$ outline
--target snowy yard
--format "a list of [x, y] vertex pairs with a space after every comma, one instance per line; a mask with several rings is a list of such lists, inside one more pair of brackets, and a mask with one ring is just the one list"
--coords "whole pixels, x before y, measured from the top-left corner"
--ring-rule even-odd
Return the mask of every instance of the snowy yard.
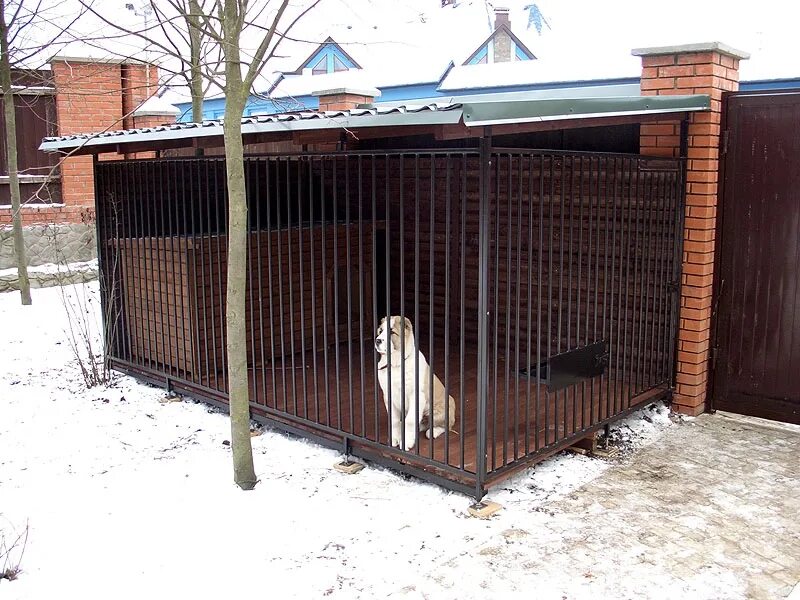
[[[162, 390], [119, 375], [111, 387], [86, 390], [65, 339], [66, 322], [58, 288], [35, 290], [33, 307], [19, 307], [17, 293], [0, 294], [0, 349], [0, 525], [8, 536], [29, 524], [29, 534], [17, 581], [0, 581], [0, 597], [35, 599], [62, 597], [101, 598], [227, 598], [231, 597], [334, 598], [422, 597], [433, 579], [448, 592], [435, 597], [486, 598], [514, 590], [508, 581], [522, 565], [506, 564], [502, 570], [468, 569], [444, 581], [439, 566], [460, 557], [468, 559], [520, 529], [535, 537], [549, 501], [565, 496], [609, 469], [612, 463], [563, 453], [490, 491], [489, 497], [506, 508], [488, 522], [466, 516], [470, 499], [372, 466], [352, 477], [331, 469], [340, 456], [312, 443], [267, 430], [253, 440], [259, 484], [254, 492], [242, 492], [232, 484], [227, 416], [191, 400], [169, 401]], [[633, 447], [653, 441], [672, 423], [664, 407], [652, 407], [626, 421], [618, 431]], [[575, 597], [575, 572], [536, 579], [536, 598]], [[97, 295], [97, 283], [67, 288], [71, 294]]]

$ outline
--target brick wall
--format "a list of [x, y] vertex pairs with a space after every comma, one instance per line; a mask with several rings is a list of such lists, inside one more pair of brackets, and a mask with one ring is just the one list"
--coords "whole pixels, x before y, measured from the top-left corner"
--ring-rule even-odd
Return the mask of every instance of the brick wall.
[[[718, 198], [718, 178], [722, 93], [737, 90], [739, 60], [747, 55], [720, 44], [713, 43], [678, 47], [635, 50], [634, 54], [642, 57], [641, 94], [646, 95], [705, 94], [710, 96], [711, 111], [694, 113], [689, 116], [686, 185], [686, 204], [678, 344], [678, 358], [674, 409], [693, 416], [705, 410], [709, 369], [715, 233]], [[666, 120], [661, 122], [642, 125], [640, 131], [641, 153], [654, 156], [680, 156], [680, 122]]]
[[[54, 58], [51, 62], [53, 81], [56, 88], [56, 106], [58, 130], [59, 135], [102, 131], [107, 128], [116, 129], [134, 125], [133, 117], [124, 118], [156, 90], [158, 78], [157, 67], [150, 65], [149, 88], [147, 84], [147, 66], [142, 64], [101, 63]], [[60, 167], [62, 206], [24, 206], [22, 210], [23, 225], [47, 223], [81, 223], [85, 216], [93, 212], [94, 198], [92, 160], [91, 156], [65, 158]], [[12, 218], [10, 209], [1, 209], [0, 214], [0, 225], [9, 224]], [[120, 155], [112, 154], [100, 155], [100, 160], [119, 159]]]

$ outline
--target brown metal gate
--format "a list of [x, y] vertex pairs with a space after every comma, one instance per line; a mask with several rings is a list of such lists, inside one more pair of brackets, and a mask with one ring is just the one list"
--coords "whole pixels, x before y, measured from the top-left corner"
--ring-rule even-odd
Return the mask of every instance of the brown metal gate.
[[715, 351], [716, 357], [713, 381], [713, 408], [800, 424], [800, 92], [784, 93], [734, 94], [728, 97], [725, 120], [727, 143], [723, 146], [722, 167], [723, 194], [718, 230], [717, 255]]

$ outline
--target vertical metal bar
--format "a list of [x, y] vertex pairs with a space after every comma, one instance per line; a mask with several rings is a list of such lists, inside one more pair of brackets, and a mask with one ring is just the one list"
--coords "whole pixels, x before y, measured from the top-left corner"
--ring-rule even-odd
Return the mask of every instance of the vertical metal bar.
[[[274, 266], [277, 270], [278, 288], [278, 311], [280, 342], [280, 360], [281, 382], [283, 401], [283, 411], [288, 413], [288, 388], [289, 388], [286, 371], [287, 354], [285, 336], [284, 294], [283, 277], [284, 266], [283, 262], [282, 239], [288, 231], [288, 215], [282, 216], [283, 206], [281, 200], [282, 185], [281, 178], [281, 162], [278, 158], [275, 162], [275, 183], [276, 195], [275, 199], [276, 209], [276, 218], [275, 235], [277, 255], [277, 260]], [[271, 325], [274, 329], [274, 320]]]
[[[224, 163], [214, 161], [213, 187], [208, 188], [215, 190], [214, 200], [217, 222], [217, 234], [216, 258], [217, 264], [217, 284], [220, 330], [222, 334], [222, 370], [225, 394], [229, 394], [227, 343], [227, 336], [225, 315], [226, 298], [223, 290], [222, 259], [223, 248], [228, 244], [223, 244], [223, 232], [227, 243], [227, 226], [222, 225], [227, 217], [227, 188], [222, 194], [222, 218], [220, 218], [220, 196], [219, 165]], [[226, 266], [228, 264], [226, 248]]]
[[624, 316], [625, 329], [623, 334], [622, 353], [622, 366], [623, 380], [628, 384], [624, 395], [629, 396], [631, 391], [632, 379], [629, 369], [631, 354], [628, 340], [631, 335], [631, 345], [633, 344], [632, 329], [632, 319], [629, 312], [631, 289], [630, 291], [631, 269], [631, 264], [634, 258], [631, 252], [636, 250], [632, 242], [632, 217], [635, 204], [638, 200], [640, 182], [638, 169], [631, 172], [636, 175], [634, 184], [633, 177], [630, 187], [629, 199], [627, 207], [625, 241], [626, 242], [625, 281], [624, 299], [625, 305], [623, 312]]
[[257, 204], [258, 197], [254, 195], [253, 167], [257, 165], [252, 159], [244, 158], [245, 174], [245, 183], [247, 210], [247, 251], [246, 256], [248, 277], [247, 282], [247, 299], [248, 303], [245, 315], [249, 313], [250, 329], [250, 354], [248, 358], [248, 369], [252, 370], [252, 392], [250, 401], [258, 403], [258, 371], [256, 367], [256, 329], [255, 325], [256, 299], [254, 295], [255, 282], [253, 276], [253, 267], [255, 262], [253, 245], [255, 236], [253, 230], [254, 203]]
[[154, 371], [158, 371], [157, 339], [155, 329], [157, 325], [155, 319], [160, 317], [156, 312], [152, 289], [154, 283], [150, 280], [156, 273], [152, 257], [151, 237], [152, 237], [150, 218], [150, 204], [151, 200], [147, 186], [144, 182], [147, 178], [142, 174], [145, 170], [144, 164], [140, 162], [137, 169], [138, 175], [137, 186], [139, 193], [141, 212], [141, 235], [143, 263], [145, 269], [142, 280], [144, 290], [145, 306], [152, 307], [144, 316], [147, 346], [148, 368]]
[[625, 239], [623, 227], [625, 188], [627, 181], [628, 195], [630, 197], [631, 179], [631, 169], [632, 159], [623, 157], [621, 167], [621, 186], [619, 192], [619, 206], [615, 208], [614, 215], [615, 223], [619, 222], [619, 255], [617, 259], [617, 277], [618, 281], [615, 290], [617, 298], [617, 316], [616, 320], [617, 326], [614, 343], [609, 345], [610, 357], [608, 371], [614, 378], [613, 394], [615, 398], [622, 398], [624, 391], [624, 380], [617, 365], [620, 358], [620, 342], [624, 329], [624, 318], [621, 310], [623, 297], [623, 267], [625, 259]]
[[[203, 229], [202, 241], [203, 251], [207, 251], [207, 257], [203, 257], [199, 265], [203, 274], [203, 295], [204, 319], [210, 312], [212, 333], [211, 337], [212, 347], [214, 388], [220, 391], [220, 367], [218, 363], [218, 343], [217, 338], [218, 330], [216, 311], [214, 307], [213, 280], [212, 228], [211, 219], [211, 201], [208, 191], [209, 168], [212, 163], [210, 158], [197, 162], [198, 170], [198, 200], [205, 203], [205, 221]], [[210, 373], [208, 385], [211, 385]], [[205, 186], [201, 182], [201, 176]], [[208, 332], [207, 327], [203, 331]]]
[[[372, 329], [376, 329], [378, 325], [378, 286], [377, 271], [378, 267], [377, 250], [378, 239], [377, 234], [377, 188], [376, 157], [373, 153], [371, 157], [371, 248], [372, 258], [371, 262], [372, 292]], [[371, 348], [373, 359], [372, 373], [373, 381], [373, 398], [375, 441], [380, 442], [379, 415], [380, 411], [378, 393], [378, 355], [373, 342]]]
[[[363, 206], [363, 164], [362, 155], [357, 157], [358, 173], [358, 232], [358, 284], [359, 294], [358, 298], [359, 308], [359, 334], [358, 343], [360, 358], [360, 381], [361, 419], [361, 437], [367, 437], [366, 428], [365, 367], [365, 360], [364, 343], [365, 339], [364, 324], [366, 316], [364, 308], [364, 289], [366, 282], [364, 275], [364, 250], [363, 245], [364, 229]], [[374, 248], [374, 236], [372, 245]], [[372, 288], [374, 296], [374, 285]]]
[[486, 479], [486, 453], [487, 431], [486, 415], [488, 388], [488, 357], [487, 352], [488, 330], [488, 288], [489, 252], [489, 181], [492, 158], [490, 153], [491, 137], [487, 127], [484, 131], [484, 137], [480, 138], [479, 221], [479, 261], [478, 294], [478, 362], [477, 385], [476, 476], [476, 496], [482, 496]]
[[[256, 260], [258, 277], [257, 282], [258, 288], [259, 344], [261, 372], [261, 391], [264, 406], [268, 406], [267, 365], [267, 359], [264, 341], [264, 297], [262, 247], [262, 233], [261, 212], [262, 198], [261, 194], [260, 159], [254, 161], [252, 166], [254, 182], [254, 197], [256, 240]], [[267, 231], [266, 242], [270, 243], [270, 233]], [[271, 293], [268, 287], [267, 293]], [[268, 286], [272, 286], [270, 281]]]
[[149, 250], [153, 277], [151, 281], [152, 285], [152, 295], [154, 310], [158, 311], [160, 322], [160, 331], [154, 332], [155, 336], [156, 354], [158, 358], [160, 352], [159, 370], [166, 376], [169, 360], [167, 352], [167, 342], [165, 331], [169, 326], [169, 316], [163, 302], [163, 292], [164, 284], [161, 278], [167, 276], [158, 267], [160, 260], [160, 242], [157, 199], [159, 194], [159, 187], [155, 171], [155, 164], [151, 162], [144, 162], [143, 164], [148, 180], [152, 182], [151, 196], [148, 203]]
[[[677, 185], [678, 194], [676, 200], [674, 225], [673, 244], [672, 281], [673, 286], [670, 321], [670, 387], [674, 389], [675, 381], [675, 365], [677, 365], [678, 339], [678, 333], [682, 271], [682, 257], [684, 238], [685, 192], [686, 160], [682, 159], [680, 167], [680, 173]], [[685, 143], [685, 139], [688, 134], [688, 121], [681, 121], [681, 131], [682, 147]]]
[[337, 429], [342, 430], [342, 408], [340, 382], [341, 374], [340, 354], [341, 352], [340, 341], [339, 308], [339, 255], [339, 237], [341, 229], [339, 224], [338, 179], [338, 156], [333, 156], [332, 185], [334, 222], [333, 253], [333, 272], [334, 288], [333, 292], [334, 306], [334, 329], [335, 351], [334, 357], [335, 367], [335, 393], [337, 412]]
[[526, 358], [525, 367], [527, 375], [526, 380], [525, 425], [525, 455], [530, 454], [530, 415], [531, 393], [531, 356], [532, 322], [533, 309], [532, 304], [533, 244], [534, 227], [533, 222], [534, 204], [533, 200], [534, 194], [533, 184], [534, 180], [534, 154], [528, 154], [528, 193], [527, 204], [528, 208], [527, 257], [526, 267], [527, 273], [527, 284], [526, 321]]
[[305, 225], [304, 218], [303, 204], [305, 196], [302, 186], [303, 179], [302, 175], [304, 166], [308, 164], [304, 159], [297, 157], [297, 181], [296, 186], [298, 211], [297, 212], [297, 230], [298, 264], [300, 320], [299, 329], [301, 350], [300, 355], [300, 367], [302, 371], [301, 377], [303, 393], [302, 398], [303, 416], [308, 420], [308, 406], [309, 400], [307, 370], [306, 338], [307, 325], [305, 318], [305, 293], [304, 252], [305, 248], [304, 244], [303, 229]]
[[444, 447], [444, 462], [450, 465], [450, 406], [449, 402], [450, 394], [450, 334], [451, 260], [452, 256], [451, 247], [451, 221], [452, 217], [451, 210], [451, 185], [452, 155], [447, 153], [444, 157], [446, 170], [445, 177], [445, 269], [444, 342], [444, 370], [445, 404], [444, 414], [445, 418]]
[[272, 408], [278, 410], [278, 394], [275, 359], [275, 337], [276, 331], [274, 313], [274, 292], [273, 257], [272, 252], [273, 244], [280, 234], [279, 220], [276, 213], [277, 223], [273, 222], [273, 211], [277, 204], [277, 198], [273, 196], [271, 186], [271, 159], [264, 160], [265, 175], [266, 215], [267, 243], [267, 254], [268, 288], [267, 292], [269, 301], [269, 330], [270, 362], [273, 399]]
[[[309, 210], [309, 252], [311, 307], [311, 331], [314, 395], [314, 403], [315, 411], [313, 419], [318, 423], [322, 422], [320, 416], [318, 358], [317, 333], [318, 329], [317, 314], [317, 297], [316, 280], [317, 258], [315, 252], [315, 240], [317, 232], [314, 210], [315, 199], [314, 194], [314, 158], [309, 156], [308, 165], [308, 188]], [[319, 265], [320, 273], [324, 274], [324, 265]]]
[[329, 302], [328, 277], [327, 244], [326, 233], [328, 226], [326, 215], [326, 201], [325, 192], [326, 188], [325, 177], [325, 157], [320, 162], [320, 183], [321, 205], [321, 260], [323, 295], [322, 305], [323, 329], [323, 364], [325, 388], [326, 425], [331, 426], [329, 369], [328, 348], [328, 332], [330, 324], [327, 309]]
[[[600, 170], [600, 175], [605, 177], [605, 183], [603, 187], [603, 208], [605, 215], [605, 222], [603, 230], [603, 304], [602, 327], [602, 338], [606, 340], [608, 335], [609, 309], [609, 233], [611, 228], [610, 221], [611, 207], [610, 209], [611, 195], [609, 191], [611, 179], [609, 167], [609, 157], [603, 159], [604, 165]], [[602, 374], [599, 379], [600, 393], [600, 397], [603, 398], [603, 391], [605, 388], [606, 410], [606, 417], [610, 417], [616, 411], [616, 407], [611, 398], [608, 392], [607, 377]]]
[[[167, 163], [171, 184], [174, 191], [175, 221], [172, 221], [172, 213], [170, 209], [170, 236], [173, 259], [178, 261], [178, 274], [180, 285], [172, 284], [176, 287], [175, 295], [177, 300], [178, 293], [177, 288], [184, 290], [184, 286], [187, 282], [185, 262], [188, 253], [181, 249], [181, 239], [185, 245], [188, 238], [186, 230], [186, 212], [185, 187], [179, 183], [176, 175], [177, 165], [173, 160]], [[182, 352], [183, 376], [185, 380], [190, 381], [194, 379], [194, 373], [190, 374], [188, 367], [190, 358], [191, 348], [186, 346], [192, 325], [191, 315], [187, 318], [186, 310], [187, 304], [192, 305], [189, 299], [191, 292], [187, 284], [185, 290], [180, 292], [182, 298], [181, 333], [182, 342], [181, 347]], [[183, 229], [181, 232], [181, 210], [183, 214]], [[176, 247], [180, 257], [176, 257]]]
[[[124, 286], [132, 284], [132, 289], [125, 289], [124, 293], [129, 303], [126, 335], [128, 342], [129, 360], [135, 364], [140, 364], [141, 348], [141, 339], [139, 335], [139, 325], [141, 321], [139, 302], [136, 296], [139, 290], [133, 279], [134, 267], [134, 259], [133, 255], [135, 238], [135, 228], [131, 215], [136, 213], [131, 211], [132, 200], [130, 196], [130, 178], [131, 164], [126, 162], [117, 167], [118, 173], [117, 183], [119, 187], [121, 201], [124, 205], [124, 217], [125, 226], [123, 234], [124, 238], [118, 241], [119, 247], [124, 253], [124, 260], [129, 276], [125, 278]], [[139, 340], [136, 357], [134, 355], [132, 338], [135, 334]]]
[[[291, 182], [292, 178], [290, 166], [291, 162], [288, 156], [285, 161], [285, 177], [284, 188], [286, 200], [286, 219], [285, 226], [287, 249], [286, 261], [287, 269], [287, 282], [289, 301], [287, 308], [289, 324], [289, 334], [290, 362], [292, 389], [292, 415], [298, 416], [298, 394], [296, 376], [295, 319], [294, 284], [293, 263], [296, 257], [293, 247], [292, 238]], [[284, 266], [281, 262], [281, 271]]]
[[[584, 205], [585, 201], [584, 192], [584, 156], [582, 153], [579, 158], [578, 177], [578, 236], [577, 273], [576, 314], [575, 334], [577, 347], [581, 345], [581, 315], [583, 308], [581, 294], [582, 296], [583, 279], [582, 274], [583, 252], [584, 248], [583, 244], [584, 218]], [[587, 426], [585, 408], [586, 381], [582, 381], [580, 395], [580, 429], [584, 430]], [[577, 398], [574, 402], [575, 411], [577, 409]]]
[[[499, 375], [499, 313], [500, 301], [499, 292], [500, 284], [499, 280], [500, 240], [500, 180], [501, 176], [500, 169], [500, 155], [492, 152], [490, 158], [493, 163], [489, 171], [489, 176], [494, 172], [494, 193], [492, 198], [489, 202], [494, 204], [494, 245], [489, 247], [489, 252], [494, 254], [494, 263], [493, 267], [494, 279], [494, 300], [492, 308], [494, 312], [493, 331], [493, 341], [491, 351], [493, 359], [492, 377], [493, 384], [491, 412], [492, 416], [491, 470], [496, 468], [497, 454], [496, 450], [497, 422], [497, 404], [499, 385], [498, 379]], [[491, 189], [491, 179], [486, 185]]]
[[[594, 287], [595, 291], [594, 298], [593, 333], [593, 340], [598, 341], [599, 298], [600, 280], [600, 226], [602, 209], [601, 176], [601, 160], [599, 156], [597, 159], [597, 170], [594, 174], [596, 178], [596, 194], [597, 212], [594, 216], [595, 222], [595, 280]], [[608, 417], [607, 410], [604, 415], [601, 410], [603, 401], [602, 392], [602, 388], [600, 385], [597, 390], [598, 420]], [[592, 390], [594, 405], [595, 385]]]
[[[562, 311], [564, 291], [564, 252], [566, 196], [565, 167], [567, 157], [562, 156], [560, 160], [560, 172], [559, 176], [560, 190], [559, 229], [559, 274], [558, 295], [557, 330], [556, 352], [561, 353], [562, 349], [563, 327], [562, 321], [563, 311]], [[559, 439], [558, 397], [563, 394], [563, 424], [562, 437], [566, 436], [567, 422], [566, 406], [567, 390], [565, 389], [562, 393], [556, 392], [555, 401], [555, 432], [556, 440]]]
[[[539, 232], [537, 252], [538, 262], [537, 285], [537, 312], [536, 377], [535, 419], [535, 449], [540, 450], [540, 437], [541, 409], [540, 404], [542, 388], [541, 387], [542, 375], [541, 371], [542, 361], [542, 296], [543, 274], [544, 229], [544, 154], [539, 154], [539, 193], [538, 197], [539, 207]], [[547, 446], [547, 419], [545, 415], [545, 435], [544, 445]], [[545, 414], [547, 413], [548, 398], [545, 402]]]
[[[553, 353], [553, 333], [552, 322], [553, 292], [552, 288], [553, 284], [553, 256], [554, 224], [553, 205], [555, 192], [554, 183], [555, 177], [554, 156], [550, 154], [549, 159], [550, 166], [549, 173], [550, 178], [548, 219], [549, 225], [548, 248], [548, 269], [547, 318], [547, 334], [548, 362]], [[545, 445], [549, 445], [550, 416], [549, 407], [552, 396], [554, 412], [553, 418], [557, 421], [557, 395], [552, 394], [548, 391], [545, 407]], [[554, 434], [554, 441], [557, 441], [557, 423]]]
[[[518, 187], [516, 218], [517, 223], [516, 256], [516, 275], [515, 279], [516, 295], [515, 323], [514, 384], [513, 453], [514, 461], [519, 457], [519, 431], [520, 427], [519, 416], [519, 375], [520, 367], [519, 363], [520, 345], [521, 281], [522, 226], [523, 190], [523, 156], [520, 152], [516, 157], [518, 163], [517, 167]], [[527, 428], [527, 421], [525, 427]]]
[[[617, 267], [616, 252], [617, 190], [618, 179], [617, 174], [617, 157], [612, 157], [606, 161], [611, 163], [611, 169], [606, 169], [607, 182], [606, 221], [607, 225], [606, 234], [608, 240], [610, 228], [611, 247], [605, 262], [609, 263], [610, 281], [607, 291], [607, 305], [604, 311], [608, 322], [608, 333], [607, 338], [610, 349], [615, 342], [614, 319], [614, 287], [615, 271]], [[613, 414], [617, 414], [621, 409], [617, 404], [616, 379], [608, 368], [605, 376], [605, 384], [606, 394], [613, 408]], [[608, 241], [605, 245], [608, 249]], [[611, 190], [608, 194], [609, 186]]]
[[353, 391], [353, 363], [352, 340], [353, 333], [352, 322], [352, 297], [351, 264], [352, 260], [350, 232], [351, 227], [350, 210], [350, 157], [344, 156], [345, 180], [345, 231], [346, 259], [345, 264], [347, 320], [347, 370], [350, 423], [349, 431], [355, 434], [355, 412]]
[[653, 221], [655, 212], [654, 207], [662, 193], [662, 173], [658, 172], [654, 174], [654, 192], [651, 196], [648, 206], [647, 228], [645, 237], [647, 253], [647, 276], [645, 288], [645, 305], [643, 310], [645, 317], [645, 327], [646, 339], [644, 343], [644, 385], [647, 390], [653, 385], [653, 377], [654, 339], [656, 319], [655, 302], [655, 288], [656, 284], [655, 275], [656, 266], [653, 245], [655, 241], [656, 228]]
[[[405, 289], [406, 285], [405, 260], [405, 249], [406, 245], [405, 232], [405, 226], [406, 214], [404, 208], [404, 194], [405, 172], [404, 157], [401, 153], [399, 168], [400, 177], [399, 196], [399, 235], [400, 242], [399, 246], [400, 262], [400, 315], [403, 320], [401, 327], [400, 342], [401, 357], [400, 362], [401, 395], [400, 402], [400, 412], [404, 425], [407, 411], [406, 402], [405, 345]], [[400, 441], [401, 448], [405, 449], [406, 445], [405, 434], [405, 427], [401, 426]], [[388, 374], [391, 378], [391, 370]], [[393, 406], [390, 399], [390, 407]]]
[[669, 270], [670, 264], [670, 228], [672, 209], [676, 192], [674, 180], [678, 179], [677, 174], [669, 173], [667, 178], [667, 187], [662, 203], [660, 219], [660, 246], [661, 264], [659, 274], [660, 319], [658, 353], [659, 383], [665, 383], [669, 378], [669, 352], [667, 347], [669, 331], [669, 296], [671, 274]]
[[434, 283], [435, 278], [434, 267], [435, 223], [435, 215], [434, 211], [436, 202], [435, 195], [435, 169], [436, 155], [429, 155], [430, 171], [429, 175], [430, 181], [430, 195], [429, 202], [430, 220], [428, 232], [429, 266], [429, 291], [428, 296], [429, 312], [428, 329], [429, 339], [428, 354], [430, 362], [428, 387], [429, 393], [429, 405], [425, 407], [428, 411], [429, 458], [434, 459], [434, 439], [433, 435], [434, 419], [434, 408], [433, 404], [434, 392], [434, 359], [436, 355], [434, 351], [434, 300], [435, 296]]
[[634, 255], [633, 290], [632, 315], [634, 326], [634, 331], [631, 366], [635, 374], [633, 388], [628, 396], [628, 400], [634, 395], [641, 391], [641, 378], [640, 361], [641, 351], [640, 344], [642, 335], [641, 310], [641, 289], [642, 281], [640, 277], [643, 266], [641, 245], [643, 221], [643, 206], [646, 202], [649, 191], [649, 175], [643, 172], [642, 177], [643, 184], [641, 196], [636, 199], [635, 226], [633, 232], [636, 251]]
[[511, 325], [512, 270], [512, 225], [513, 219], [512, 212], [513, 192], [512, 175], [513, 169], [512, 154], [507, 154], [507, 183], [506, 187], [507, 203], [507, 222], [504, 228], [506, 239], [506, 266], [505, 313], [504, 324], [506, 332], [504, 363], [504, 390], [503, 441], [503, 465], [508, 464], [508, 443], [510, 411], [510, 375], [509, 371], [510, 363]]
[[[166, 323], [162, 323], [162, 348], [165, 359], [164, 364], [164, 373], [175, 378], [178, 374], [174, 370], [179, 363], [179, 353], [175, 345], [175, 337], [172, 332], [177, 331], [178, 317], [177, 302], [175, 302], [175, 285], [174, 276], [175, 264], [174, 257], [167, 247], [167, 234], [164, 197], [164, 185], [156, 184], [158, 205], [157, 210], [160, 220], [156, 225], [158, 236], [156, 240], [159, 262], [163, 264], [165, 258], [167, 262], [163, 269], [163, 273], [159, 275], [159, 300]], [[160, 160], [150, 163], [154, 181], [163, 183], [163, 164]], [[170, 307], [170, 295], [172, 295], [174, 306]]]
[[[591, 304], [592, 277], [593, 265], [592, 257], [593, 253], [592, 221], [594, 212], [592, 177], [593, 172], [592, 165], [592, 156], [590, 155], [587, 160], [588, 164], [588, 173], [584, 172], [582, 183], [582, 191], [585, 183], [587, 200], [588, 200], [588, 210], [586, 220], [587, 237], [586, 250], [586, 284], [584, 338], [584, 343], [588, 346], [590, 338]], [[590, 424], [594, 424], [595, 420], [594, 411], [594, 384], [590, 381], [588, 384], [588, 390], [589, 412], [588, 418]]]
[[[566, 339], [566, 348], [572, 348], [577, 346], [577, 341], [573, 344], [572, 337], [573, 288], [580, 288], [580, 281], [576, 282], [573, 276], [573, 263], [576, 257], [573, 253], [575, 217], [574, 213], [575, 195], [574, 191], [575, 173], [575, 164], [576, 156], [572, 154], [569, 158], [569, 195], [568, 204], [569, 208], [568, 227], [569, 236], [567, 257], [568, 263], [568, 273]], [[567, 432], [566, 421], [568, 412], [566, 404], [571, 404], [572, 412], [572, 427], [568, 433], [576, 432], [577, 426], [577, 386], [573, 384], [565, 393], [565, 436]]]
[[467, 188], [468, 158], [463, 154], [461, 167], [460, 224], [460, 242], [459, 289], [460, 293], [459, 300], [459, 322], [460, 330], [459, 353], [459, 446], [460, 460], [459, 465], [461, 469], [465, 469], [465, 438], [466, 434], [465, 427], [465, 405], [466, 383], [464, 378], [465, 364], [465, 357], [466, 281], [466, 270], [465, 266], [466, 248], [466, 219], [468, 199]]
[[419, 422], [420, 408], [419, 403], [420, 391], [419, 351], [421, 351], [421, 337], [419, 333], [419, 312], [420, 306], [419, 299], [420, 277], [420, 186], [419, 153], [414, 155], [414, 276], [414, 332], [418, 351], [414, 355], [414, 387], [415, 392], [414, 401], [414, 417], [417, 421], [415, 424], [414, 443], [415, 454], [419, 455]]
[[[386, 327], [391, 327], [390, 321], [393, 311], [391, 292], [391, 241], [392, 237], [391, 233], [390, 176], [390, 157], [386, 154], [384, 163], [385, 209], [385, 267], [384, 274], [385, 278], [386, 304], [385, 310], [386, 318]], [[393, 404], [392, 393], [392, 386], [390, 385], [384, 400], [387, 414], [388, 435], [387, 445], [392, 445], [392, 408]], [[400, 238], [400, 271], [399, 275], [401, 288], [401, 305], [402, 303], [402, 290], [404, 274], [402, 266], [402, 259], [404, 241], [402, 237], [402, 226], [403, 216], [402, 209], [400, 208], [401, 233]], [[387, 381], [392, 381], [392, 373], [391, 352], [387, 352]], [[399, 158], [399, 168], [400, 188], [402, 188], [402, 182], [404, 175], [402, 167], [402, 158]]]

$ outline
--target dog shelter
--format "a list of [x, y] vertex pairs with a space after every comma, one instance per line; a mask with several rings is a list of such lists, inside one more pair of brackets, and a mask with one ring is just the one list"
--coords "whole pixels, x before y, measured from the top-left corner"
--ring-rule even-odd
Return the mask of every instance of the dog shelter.
[[[707, 95], [595, 98], [384, 107], [367, 104], [347, 110], [256, 116], [243, 119], [248, 216], [247, 343], [252, 416], [277, 427], [480, 498], [489, 487], [644, 404], [672, 393], [675, 364], [684, 198], [684, 159], [639, 156], [639, 125], [709, 109]], [[95, 194], [102, 296], [113, 368], [210, 402], [225, 403], [227, 386], [225, 313], [227, 204], [220, 121], [45, 139], [42, 149], [95, 155]], [[376, 325], [389, 315], [404, 315], [412, 321], [416, 344], [456, 402], [455, 427], [431, 442], [422, 428], [410, 452], [390, 444], [391, 423], [377, 379]]]

